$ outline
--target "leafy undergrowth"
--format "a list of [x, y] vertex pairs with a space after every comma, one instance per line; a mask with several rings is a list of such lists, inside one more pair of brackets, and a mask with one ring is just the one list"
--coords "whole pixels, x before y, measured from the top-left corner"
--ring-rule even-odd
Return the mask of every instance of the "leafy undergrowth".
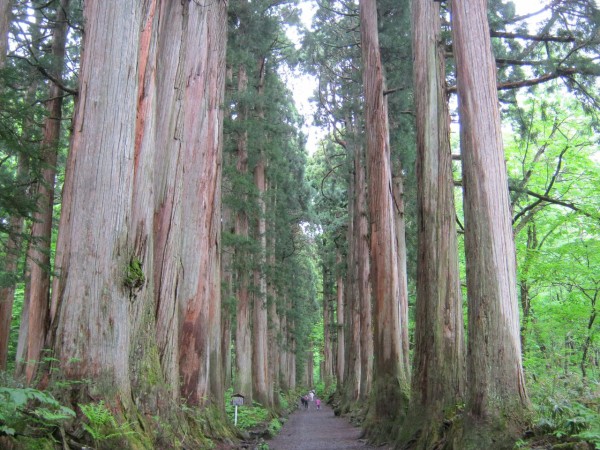
[[[248, 445], [252, 448], [261, 449], [269, 449], [268, 445], [265, 440], [273, 437], [279, 433], [288, 414], [297, 408], [297, 400], [300, 396], [300, 391], [292, 391], [287, 393], [280, 393], [279, 402], [279, 408], [276, 410], [270, 410], [264, 407], [259, 403], [254, 401], [252, 405], [245, 405], [238, 407], [237, 427], [240, 431], [242, 438], [242, 445]], [[226, 412], [229, 419], [234, 422], [235, 407], [231, 403], [232, 389], [226, 392], [225, 398], [226, 402]]]
[[600, 383], [596, 380], [588, 380], [572, 375], [554, 378], [538, 379], [536, 383], [530, 383], [530, 392], [535, 409], [536, 417], [533, 429], [526, 438], [517, 442], [515, 448], [527, 450], [547, 449], [558, 450], [600, 450]]
[[80, 403], [73, 405], [62, 404], [53, 394], [60, 394], [68, 391], [68, 386], [54, 387], [46, 391], [21, 386], [9, 377], [0, 375], [0, 448], [19, 450], [50, 450], [68, 448], [112, 449], [117, 448], [198, 448], [209, 449], [216, 448], [215, 440], [231, 441], [233, 437], [232, 428], [220, 409], [209, 406], [201, 411], [182, 405], [173, 408], [173, 416], [168, 420], [158, 417], [135, 417], [129, 422], [114, 414], [112, 409], [103, 401]]

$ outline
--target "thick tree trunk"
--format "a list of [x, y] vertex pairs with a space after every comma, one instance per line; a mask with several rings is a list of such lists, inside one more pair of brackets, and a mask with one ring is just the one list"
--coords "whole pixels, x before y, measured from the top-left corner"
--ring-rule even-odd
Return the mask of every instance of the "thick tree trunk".
[[[403, 176], [392, 176], [392, 186], [394, 205], [394, 220], [397, 255], [398, 279], [398, 299], [400, 318], [400, 332], [401, 348], [400, 373], [399, 375], [401, 386], [409, 387], [410, 383], [409, 333], [408, 316], [408, 286], [407, 263], [406, 230], [404, 211]], [[402, 169], [398, 160], [396, 173], [402, 173]]]
[[[352, 408], [354, 403], [358, 401], [360, 396], [361, 366], [360, 329], [360, 300], [358, 296], [358, 249], [356, 243], [355, 222], [355, 201], [349, 201], [349, 217], [347, 233], [348, 249], [346, 279], [343, 292], [344, 298], [344, 310], [345, 337], [346, 341], [344, 346], [345, 352], [344, 358], [345, 362], [344, 374], [342, 411], [346, 412]], [[353, 200], [356, 194], [355, 179], [351, 177], [348, 184], [348, 198]], [[339, 248], [335, 259], [340, 263], [342, 256]]]
[[[134, 7], [126, 2], [109, 5], [103, 2], [90, 2], [85, 4], [84, 13], [87, 25], [80, 77], [80, 99], [75, 116], [72, 146], [68, 162], [57, 248], [56, 265], [59, 274], [54, 283], [51, 316], [54, 334], [54, 351], [63, 376], [69, 379], [93, 378], [97, 383], [91, 390], [103, 385], [111, 386], [111, 391], [102, 394], [131, 408], [132, 389], [130, 357], [137, 343], [132, 341], [141, 325], [136, 313], [152, 301], [150, 283], [146, 283], [143, 272], [151, 262], [152, 253], [144, 250], [138, 253], [129, 239], [137, 230], [126, 211], [133, 210], [134, 178], [138, 169], [136, 133], [146, 131], [137, 129], [138, 84], [145, 79], [142, 70], [147, 66], [138, 44], [143, 23], [152, 18], [143, 16], [141, 4]], [[128, 268], [135, 262], [139, 270], [130, 283], [126, 282]], [[118, 39], [120, 45], [118, 51], [107, 45], [113, 39]], [[130, 310], [130, 303], [136, 306]]]
[[[360, 204], [367, 192], [360, 192], [360, 188], [365, 190], [364, 181], [361, 187], [360, 174], [354, 173], [353, 169], [357, 159], [360, 160], [362, 150], [356, 118], [346, 116], [345, 121], [349, 137], [346, 147], [349, 164], [349, 174], [347, 194], [348, 202], [348, 225], [346, 237], [348, 243], [346, 276], [343, 285], [343, 290], [338, 290], [338, 296], [343, 295], [344, 302], [342, 307], [344, 324], [342, 336], [346, 339], [343, 343], [343, 392], [342, 413], [352, 409], [360, 399], [364, 391], [361, 387], [361, 382], [369, 377], [369, 373], [363, 374], [363, 362], [367, 357], [362, 347], [362, 342], [370, 338], [362, 333], [369, 333], [369, 325], [363, 330], [362, 320], [364, 315], [363, 302], [370, 302], [370, 297], [365, 299], [364, 295], [369, 295], [368, 267], [370, 263], [360, 259], [368, 256], [368, 249], [365, 251], [361, 233], [365, 232], [362, 221], [365, 217], [359, 215], [365, 212]], [[337, 267], [341, 266], [343, 256], [339, 248], [336, 257]]]
[[[27, 305], [27, 319], [26, 334], [22, 337], [25, 348], [23, 358], [26, 362], [25, 371], [27, 383], [32, 383], [41, 358], [48, 326], [49, 295], [51, 266], [50, 262], [55, 184], [57, 158], [62, 118], [63, 91], [57, 84], [50, 82], [49, 99], [46, 105], [47, 113], [41, 146], [41, 155], [43, 167], [40, 180], [37, 184], [37, 209], [33, 216], [33, 222], [31, 234], [31, 241], [27, 255], [27, 272], [28, 276], [26, 294], [24, 301]], [[69, 6], [69, 0], [61, 0], [56, 17], [52, 47], [52, 74], [56, 79], [61, 80], [66, 50], [65, 46], [68, 27], [66, 13]]]
[[465, 448], [477, 447], [512, 448], [512, 442], [518, 435], [521, 422], [529, 407], [521, 361], [521, 349], [519, 337], [519, 316], [516, 288], [516, 260], [512, 229], [506, 169], [503, 151], [496, 85], [496, 75], [487, 19], [487, 5], [485, 0], [452, 0], [452, 24], [457, 70], [465, 215], [465, 240], [469, 315], [468, 320], [468, 386], [467, 407], [469, 420], [465, 426]]
[[334, 298], [334, 282], [331, 267], [323, 265], [322, 269], [323, 275], [323, 315], [324, 339], [323, 364], [321, 374], [321, 382], [322, 380], [327, 388], [333, 380], [333, 347], [332, 336], [333, 320], [332, 322], [333, 310], [332, 305]]
[[287, 392], [290, 388], [290, 377], [288, 372], [289, 366], [288, 360], [290, 357], [290, 353], [291, 340], [288, 331], [288, 321], [287, 316], [288, 302], [287, 297], [284, 293], [282, 301], [283, 306], [281, 315], [279, 333], [282, 339], [281, 348], [281, 353], [279, 361], [279, 372], [281, 387], [282, 391]]
[[[280, 321], [277, 290], [272, 277], [269, 277], [267, 284], [268, 314], [268, 362], [270, 386], [270, 394], [272, 405], [277, 409], [281, 406], [279, 395], [280, 390], [279, 363], [281, 355], [281, 348], [278, 336], [280, 325]], [[275, 220], [271, 219], [269, 223], [270, 233], [267, 244], [268, 254], [267, 258], [268, 262], [268, 273], [273, 273], [277, 265], [275, 254], [276, 249], [275, 224]], [[275, 194], [271, 199], [269, 206], [270, 211], [275, 211], [277, 207], [277, 198]], [[277, 185], [269, 186], [270, 191], [277, 193]]]
[[[219, 253], [220, 231], [220, 197], [222, 134], [223, 113], [221, 109], [223, 99], [225, 75], [226, 2], [191, 2], [189, 6], [188, 21], [183, 23], [183, 42], [187, 51], [184, 76], [186, 82], [184, 94], [184, 137], [185, 149], [183, 155], [184, 171], [197, 176], [183, 176], [183, 220], [185, 232], [182, 244], [183, 254], [183, 264], [187, 275], [191, 268], [191, 278], [182, 291], [182, 310], [184, 314], [180, 339], [180, 373], [183, 379], [182, 394], [194, 404], [202, 404], [211, 398], [218, 407], [222, 407], [223, 391], [220, 346], [221, 301], [220, 292], [220, 260]], [[198, 111], [198, 102], [202, 102], [206, 106]]]
[[257, 242], [259, 242], [259, 247], [257, 259], [257, 266], [254, 270], [254, 281], [255, 289], [253, 306], [252, 353], [253, 381], [253, 398], [263, 405], [270, 406], [273, 401], [270, 397], [268, 359], [268, 314], [266, 280], [266, 234], [265, 205], [266, 179], [264, 155], [261, 155], [254, 171], [254, 179], [258, 194]]
[[276, 295], [275, 290], [272, 290], [273, 296], [269, 295], [271, 299], [269, 306], [269, 331], [268, 335], [269, 343], [269, 361], [268, 361], [270, 385], [272, 403], [276, 408], [280, 408], [280, 402], [279, 393], [281, 389], [281, 382], [279, 370], [281, 355], [281, 344], [278, 338], [278, 331], [280, 328], [280, 318], [277, 309]]
[[[7, 248], [7, 255], [4, 262], [6, 271], [17, 276], [18, 262], [22, 250], [21, 246], [24, 235], [24, 217], [15, 216], [10, 219], [10, 228], [13, 234], [10, 238]], [[19, 333], [16, 352], [15, 371], [15, 377], [22, 378], [25, 376], [27, 344], [29, 332], [28, 333], [29, 319], [29, 303], [24, 301], [22, 309], [19, 326]], [[0, 329], [0, 333], [7, 332], [6, 345], [8, 345], [10, 321], [14, 299], [15, 289], [15, 283], [4, 288], [0, 289], [0, 324], [6, 323], [7, 328]], [[18, 169], [19, 177], [24, 180], [27, 176], [27, 182], [30, 183], [28, 169], [29, 164], [28, 157], [21, 155], [19, 158]], [[30, 104], [35, 101], [35, 97], [39, 86], [39, 80], [35, 79], [30, 85], [26, 94], [26, 103]], [[23, 130], [30, 130], [33, 126], [32, 122], [33, 118], [24, 119]], [[22, 137], [26, 140], [30, 138], [26, 135]], [[25, 272], [25, 279], [29, 277]], [[27, 298], [27, 291], [23, 297]], [[5, 322], [7, 316], [9, 322]]]
[[[4, 371], [7, 367], [11, 326], [15, 289], [15, 283], [11, 281], [10, 285], [0, 288], [0, 371]], [[21, 249], [23, 226], [24, 221], [22, 217], [15, 216], [10, 219], [9, 224], [11, 236], [8, 237], [3, 266], [3, 271], [8, 274], [17, 274], [19, 257]]]
[[405, 385], [403, 369], [403, 349], [401, 341], [400, 303], [400, 288], [393, 194], [386, 101], [384, 97], [384, 82], [379, 49], [376, 3], [369, 0], [359, 0], [365, 103], [365, 116], [367, 153], [368, 192], [371, 229], [370, 253], [371, 257], [371, 275], [373, 294], [374, 350], [373, 406], [367, 428], [373, 437], [384, 439], [392, 435], [394, 424], [406, 405], [406, 393], [409, 387]]
[[527, 336], [531, 313], [531, 308], [530, 287], [528, 277], [532, 259], [539, 249], [537, 237], [537, 231], [535, 223], [530, 223], [527, 227], [527, 242], [525, 260], [520, 269], [520, 279], [519, 283], [521, 308], [522, 313], [520, 334], [521, 340], [521, 348], [524, 353], [526, 350]]
[[[244, 245], [236, 250], [236, 292], [237, 306], [235, 338], [236, 352], [236, 381], [235, 388], [236, 392], [246, 396], [247, 401], [251, 404], [253, 397], [251, 319], [251, 307], [248, 274], [250, 270], [248, 263], [249, 255]], [[246, 178], [248, 171], [248, 136], [245, 130], [239, 134], [237, 141], [237, 159], [236, 168], [239, 175]], [[249, 219], [244, 205], [236, 212], [235, 227], [235, 234], [243, 239], [249, 239]], [[242, 94], [247, 91], [248, 79], [245, 66], [240, 64], [238, 71], [238, 93]], [[246, 108], [240, 108], [238, 115], [240, 121], [246, 120], [248, 113]], [[242, 200], [247, 203], [247, 195], [242, 193]]]
[[[221, 346], [224, 388], [226, 390], [232, 387], [232, 332], [234, 313], [235, 313], [233, 300], [234, 296], [233, 269], [233, 258], [231, 252], [225, 251], [223, 245], [221, 248], [221, 277], [223, 306], [222, 315]], [[231, 208], [224, 205], [222, 209], [222, 234], [225, 232], [234, 233], [233, 215]]]
[[[296, 351], [296, 341], [294, 337], [294, 325], [293, 318], [289, 317], [288, 316], [287, 321], [289, 327], [287, 332], [289, 345], [287, 364], [288, 363], [287, 371], [288, 377], [287, 383], [290, 390], [296, 389], [297, 384], [297, 375], [296, 370], [297, 364], [296, 360], [297, 356]], [[291, 301], [290, 303], [290, 311], [291, 309]]]
[[413, 58], [417, 137], [418, 233], [417, 290], [414, 365], [412, 382], [411, 415], [403, 427], [403, 441], [417, 440], [414, 448], [428, 449], [436, 446], [445, 414], [462, 402], [465, 385], [465, 366], [463, 321], [456, 234], [448, 105], [445, 93], [445, 76], [444, 51], [440, 36], [441, 29], [439, 3], [426, 1], [413, 3]]
[[344, 305], [345, 301], [344, 284], [341, 272], [339, 270], [336, 280], [336, 293], [337, 313], [336, 317], [337, 331], [336, 367], [336, 373], [338, 386], [342, 386], [345, 381], [345, 368], [346, 364], [345, 349], [345, 326], [345, 314]]
[[357, 268], [356, 266], [357, 304], [360, 314], [360, 389], [359, 398], [364, 405], [371, 392], [373, 372], [373, 352], [372, 305], [372, 295], [370, 273], [369, 240], [369, 225], [367, 199], [365, 158], [363, 145], [357, 145], [355, 149], [354, 166], [355, 191], [354, 198], [354, 235], [353, 242], [356, 250]]
[[[162, 390], [171, 388], [173, 398], [183, 397], [189, 404], [202, 405], [211, 399], [221, 408], [223, 394], [220, 345], [221, 314], [218, 243], [220, 232], [220, 158], [224, 69], [226, 2], [206, 4], [131, 0], [127, 2], [85, 2], [84, 13], [87, 26], [80, 78], [80, 98], [75, 118], [72, 148], [68, 162], [56, 261], [60, 275], [54, 283], [51, 312], [54, 351], [63, 375], [71, 379], [93, 378], [92, 392], [123, 405], [124, 411], [129, 411], [134, 401], [150, 413], [161, 407]], [[120, 42], [119, 48], [106, 44], [113, 40]]]
[[[267, 185], [266, 178], [266, 157], [264, 149], [260, 148], [257, 162], [253, 171], [255, 184], [257, 192], [257, 206], [256, 239], [259, 245], [254, 273], [254, 290], [252, 341], [253, 395], [256, 400], [267, 407], [273, 405], [269, 387], [268, 350], [268, 316], [267, 293], [266, 264], [266, 202], [265, 198]], [[266, 57], [258, 59], [258, 78], [257, 95], [260, 97], [264, 95], [264, 87], [266, 72]], [[259, 107], [258, 114], [259, 120], [264, 120], [264, 113]]]

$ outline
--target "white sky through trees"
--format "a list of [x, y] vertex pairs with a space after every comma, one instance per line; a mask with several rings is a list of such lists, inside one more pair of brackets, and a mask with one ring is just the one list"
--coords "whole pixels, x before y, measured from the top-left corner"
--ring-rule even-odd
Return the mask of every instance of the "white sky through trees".
[[[313, 116], [317, 107], [311, 100], [317, 87], [317, 78], [311, 75], [304, 74], [299, 70], [291, 71], [287, 69], [285, 75], [288, 86], [292, 92], [295, 103], [298, 110], [304, 117], [306, 123], [303, 129], [308, 138], [307, 145], [307, 152], [312, 155], [317, 148], [321, 139], [325, 136], [326, 131], [314, 125], [313, 120]], [[513, 0], [518, 15], [525, 15], [534, 13], [540, 11], [549, 0]], [[301, 16], [302, 24], [309, 30], [311, 29], [313, 16], [317, 8], [317, 4], [315, 0], [306, 0], [299, 3], [299, 7], [301, 11]], [[298, 29], [294, 27], [288, 27], [286, 32], [288, 37], [295, 43], [296, 47], [300, 48], [302, 36]], [[545, 13], [540, 15], [532, 16], [530, 20], [532, 27], [532, 32], [537, 23], [545, 19]], [[600, 6], [600, 0], [594, 0], [599, 8]]]

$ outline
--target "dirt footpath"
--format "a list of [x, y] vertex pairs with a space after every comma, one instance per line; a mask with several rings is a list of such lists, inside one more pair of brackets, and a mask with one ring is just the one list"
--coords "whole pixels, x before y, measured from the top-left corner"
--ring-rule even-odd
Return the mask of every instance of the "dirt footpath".
[[297, 411], [290, 415], [288, 420], [283, 426], [281, 431], [274, 439], [267, 441], [271, 450], [372, 450], [376, 448], [367, 445], [366, 441], [360, 439], [361, 430], [348, 423], [345, 419], [335, 416], [332, 409], [327, 405], [322, 404], [321, 409], [317, 410], [313, 402], [309, 402], [309, 408], [299, 407]]

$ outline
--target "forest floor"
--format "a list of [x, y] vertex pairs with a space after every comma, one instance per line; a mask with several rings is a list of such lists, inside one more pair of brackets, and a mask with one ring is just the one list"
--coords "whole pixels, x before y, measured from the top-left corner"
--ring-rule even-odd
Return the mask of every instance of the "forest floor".
[[[376, 448], [369, 445], [366, 440], [361, 439], [362, 433], [361, 429], [351, 425], [344, 417], [335, 416], [331, 407], [323, 403], [320, 410], [316, 409], [314, 402], [309, 402], [309, 408], [299, 407], [288, 419], [277, 436], [270, 440], [266, 441], [270, 450], [372, 450]], [[376, 447], [381, 450], [386, 447]]]

